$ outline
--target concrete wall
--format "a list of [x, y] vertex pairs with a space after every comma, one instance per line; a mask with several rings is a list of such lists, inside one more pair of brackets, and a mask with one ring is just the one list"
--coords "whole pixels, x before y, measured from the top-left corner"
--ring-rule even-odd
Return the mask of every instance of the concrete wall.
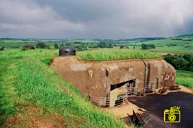
[[131, 59], [127, 60], [107, 61], [100, 61], [96, 62], [90, 61], [82, 61], [80, 57], [73, 56], [63, 57], [56, 57], [53, 61], [51, 65], [52, 67], [56, 68], [57, 72], [67, 80], [77, 87], [79, 91], [88, 96], [89, 96], [92, 101], [101, 106], [105, 106], [107, 105], [114, 106], [114, 103], [117, 98], [117, 96], [124, 92], [126, 87], [117, 88], [111, 92], [110, 90], [111, 86], [120, 83], [133, 79], [136, 79], [135, 83], [135, 89], [139, 91], [143, 90], [145, 86], [152, 87], [154, 90], [163, 86], [170, 86], [175, 84], [175, 69], [168, 63], [161, 59], [149, 59], [145, 60]]

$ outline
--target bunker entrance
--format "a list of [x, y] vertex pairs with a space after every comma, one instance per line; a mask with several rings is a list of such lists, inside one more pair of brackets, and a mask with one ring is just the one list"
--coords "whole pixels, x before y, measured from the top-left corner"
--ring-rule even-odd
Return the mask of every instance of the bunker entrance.
[[[136, 79], [131, 79], [133, 80], [129, 80], [121, 83], [115, 84], [110, 86], [110, 95], [111, 103], [112, 107], [114, 105], [116, 106], [122, 104], [124, 100], [127, 100], [127, 97], [130, 95], [135, 95], [136, 85]], [[113, 105], [112, 103], [113, 101]]]

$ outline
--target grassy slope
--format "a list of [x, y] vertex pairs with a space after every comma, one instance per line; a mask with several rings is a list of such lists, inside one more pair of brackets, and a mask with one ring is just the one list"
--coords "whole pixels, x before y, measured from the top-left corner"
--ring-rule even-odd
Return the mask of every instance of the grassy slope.
[[[44, 112], [44, 115], [51, 113], [55, 113], [63, 116], [66, 121], [63, 125], [71, 127], [113, 127], [115, 128], [120, 127], [124, 127], [123, 121], [117, 121], [114, 116], [106, 112], [103, 112], [90, 104], [71, 84], [65, 81], [61, 78], [57, 76], [55, 70], [48, 67], [47, 63], [49, 63], [50, 58], [58, 54], [58, 50], [34, 50], [30, 51], [12, 50], [0, 52], [0, 73], [1, 77], [0, 88], [1, 93], [0, 98], [0, 105], [1, 103], [0, 112], [1, 124], [14, 115], [18, 115], [27, 114], [29, 117], [30, 115], [27, 110], [25, 114], [22, 110], [23, 106], [27, 106], [32, 105]], [[14, 124], [18, 127], [26, 127], [24, 122], [18, 124]], [[6, 122], [4, 125], [8, 125]]]
[[193, 88], [193, 72], [190, 72], [177, 70], [177, 76], [176, 83], [179, 84], [189, 87]]
[[81, 56], [84, 60], [110, 60], [127, 59], [131, 59], [129, 58], [136, 59], [145, 59], [160, 58], [160, 56], [154, 53], [146, 51], [138, 50], [123, 49], [119, 50], [121, 49], [94, 49], [96, 50], [85, 51], [79, 52], [77, 55]]

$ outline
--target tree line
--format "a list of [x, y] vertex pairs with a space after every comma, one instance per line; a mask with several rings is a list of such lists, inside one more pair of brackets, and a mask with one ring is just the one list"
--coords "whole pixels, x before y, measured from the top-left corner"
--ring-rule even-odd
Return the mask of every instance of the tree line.
[[148, 49], [155, 49], [156, 48], [155, 44], [142, 44], [141, 47], [141, 49], [147, 50]]
[[178, 55], [174, 55], [168, 54], [164, 56], [164, 60], [165, 60], [173, 66], [174, 66], [174, 68], [178, 70], [193, 71], [193, 56], [190, 54]]

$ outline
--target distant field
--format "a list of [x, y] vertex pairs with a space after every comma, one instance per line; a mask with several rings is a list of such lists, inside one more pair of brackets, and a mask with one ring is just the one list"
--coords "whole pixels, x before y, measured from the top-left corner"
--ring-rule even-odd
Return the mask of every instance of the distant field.
[[169, 47], [165, 46], [163, 47], [156, 47], [156, 49], [150, 49], [147, 51], [155, 52], [161, 54], [169, 54], [167, 53], [174, 54], [193, 54], [193, 49], [191, 48], [192, 49], [186, 48], [185, 48], [182, 46], [171, 46]]
[[129, 47], [129, 49], [133, 49], [135, 46], [135, 49], [140, 50], [142, 44], [154, 44], [156, 47], [156, 49], [150, 49], [147, 51], [157, 52], [155, 53], [161, 54], [161, 55], [170, 53], [173, 54], [193, 54], [193, 35], [183, 35], [181, 36], [169, 38], [142, 38], [128, 39], [114, 40], [100, 39], [96, 40], [88, 39], [62, 39], [57, 39], [53, 40], [45, 39], [46, 40], [40, 39], [0, 39], [0, 47], [13, 48], [20, 48], [24, 45], [30, 45], [37, 46], [35, 45], [39, 42], [42, 42], [47, 43], [45, 44], [51, 48], [54, 48], [54, 44], [57, 43], [59, 47], [60, 46], [63, 44], [70, 45], [77, 48], [79, 47], [90, 48], [96, 46], [99, 42], [108, 43], [114, 45], [115, 48], [119, 49], [119, 46], [124, 45], [130, 46]]
[[79, 40], [75, 39], [69, 40], [18, 40], [20, 39], [16, 40], [7, 39], [5, 40], [0, 40], [0, 47], [13, 48], [20, 48], [25, 45], [29, 45], [36, 46], [38, 42], [44, 42], [44, 43], [52, 48], [53, 48], [54, 44], [57, 43], [59, 45], [67, 43], [69, 44], [73, 44], [73, 46], [82, 46], [83, 44], [89, 46], [92, 44], [90, 43], [97, 43], [100, 41], [88, 40]]
[[100, 60], [98, 61], [103, 60], [111, 60], [128, 59], [147, 59], [160, 58], [161, 56], [155, 53], [141, 50], [122, 49], [98, 49], [94, 50], [91, 50], [79, 52], [78, 51], [77, 55], [82, 57], [85, 60], [97, 60], [95, 61]]
[[190, 72], [177, 70], [177, 76], [176, 83], [179, 84], [189, 87], [193, 88], [193, 72]]

